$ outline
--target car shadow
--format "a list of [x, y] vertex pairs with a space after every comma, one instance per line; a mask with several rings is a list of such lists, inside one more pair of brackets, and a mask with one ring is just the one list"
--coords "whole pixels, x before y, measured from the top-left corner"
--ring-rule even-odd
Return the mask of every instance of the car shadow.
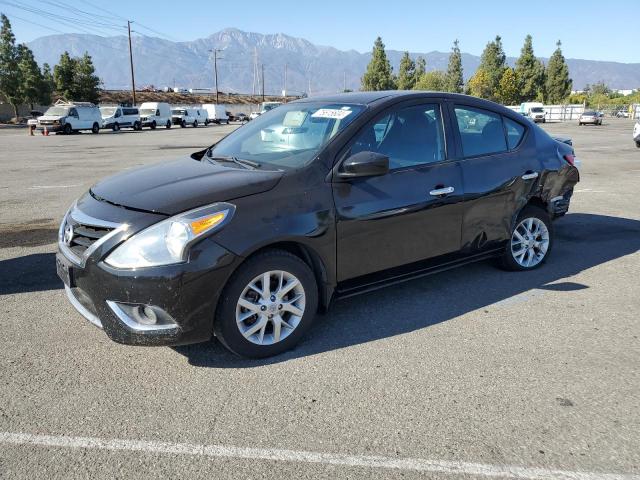
[[18, 293], [34, 292], [59, 289], [63, 289], [63, 284], [56, 274], [56, 262], [54, 253], [37, 253], [0, 261], [0, 296]]
[[575, 213], [562, 218], [555, 223], [556, 241], [548, 262], [540, 268], [529, 272], [505, 272], [493, 267], [490, 262], [482, 262], [336, 302], [327, 314], [318, 316], [313, 326], [300, 344], [293, 350], [274, 357], [260, 360], [242, 359], [230, 353], [217, 341], [189, 346], [174, 347], [175, 351], [185, 356], [190, 364], [201, 367], [222, 368], [252, 368], [323, 353], [410, 332], [444, 322], [475, 310], [489, 308], [499, 303], [526, 302], [536, 289], [558, 292], [570, 292], [589, 288], [588, 285], [562, 280], [585, 270], [636, 252], [640, 249], [640, 221], [602, 215]]

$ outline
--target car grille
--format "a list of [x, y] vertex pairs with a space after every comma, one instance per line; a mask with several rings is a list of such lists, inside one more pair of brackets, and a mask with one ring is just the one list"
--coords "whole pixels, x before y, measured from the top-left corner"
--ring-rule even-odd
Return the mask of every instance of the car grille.
[[85, 251], [93, 245], [97, 241], [114, 230], [114, 228], [101, 226], [87, 225], [81, 223], [75, 222], [72, 218], [68, 217], [65, 227], [66, 230], [67, 225], [73, 226], [73, 236], [70, 243], [67, 244], [68, 248], [76, 255], [80, 258], [84, 255]]

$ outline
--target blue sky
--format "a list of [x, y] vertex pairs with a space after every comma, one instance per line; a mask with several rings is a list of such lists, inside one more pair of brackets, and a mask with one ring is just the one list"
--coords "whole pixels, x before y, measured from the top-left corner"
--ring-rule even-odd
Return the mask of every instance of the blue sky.
[[18, 41], [27, 42], [40, 36], [57, 33], [51, 29], [67, 32], [92, 32], [104, 35], [118, 35], [118, 29], [78, 22], [63, 23], [41, 11], [68, 18], [85, 15], [74, 8], [91, 14], [94, 22], [112, 26], [125, 24], [125, 17], [140, 22], [133, 28], [141, 33], [158, 36], [152, 29], [173, 40], [193, 40], [227, 27], [262, 33], [282, 33], [305, 38], [317, 44], [328, 45], [341, 49], [369, 50], [376, 36], [381, 35], [388, 48], [415, 52], [448, 51], [454, 38], [458, 38], [463, 52], [480, 54], [487, 42], [498, 34], [502, 36], [506, 53], [511, 56], [517, 56], [527, 33], [533, 34], [536, 55], [549, 56], [555, 48], [555, 42], [561, 38], [566, 57], [640, 63], [638, 11], [638, 0], [611, 0], [605, 3], [567, 0], [522, 2], [512, 1], [472, 1], [462, 0], [442, 2], [393, 0], [341, 1], [276, 0], [154, 1], [111, 0], [107, 2], [99, 0], [0, 0], [0, 10], [10, 17]]

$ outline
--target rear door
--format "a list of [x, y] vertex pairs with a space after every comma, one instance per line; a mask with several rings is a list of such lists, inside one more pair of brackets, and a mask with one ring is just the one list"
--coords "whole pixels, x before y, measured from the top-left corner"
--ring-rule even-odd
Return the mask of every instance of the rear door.
[[457, 251], [460, 247], [463, 191], [460, 164], [448, 155], [445, 136], [443, 106], [440, 102], [430, 100], [391, 107], [361, 129], [349, 145], [341, 159], [365, 150], [388, 155], [390, 162], [390, 171], [386, 175], [351, 179], [332, 183], [337, 214], [337, 272], [340, 281]]
[[537, 157], [533, 127], [526, 121], [517, 121], [490, 110], [468, 105], [452, 104], [450, 109], [458, 141], [458, 147], [463, 161], [461, 162], [465, 195], [465, 206], [462, 227], [462, 247], [465, 252], [471, 253], [500, 246], [502, 242], [510, 237], [511, 224], [514, 217], [530, 198], [538, 183], [538, 178], [541, 172], [541, 165]]

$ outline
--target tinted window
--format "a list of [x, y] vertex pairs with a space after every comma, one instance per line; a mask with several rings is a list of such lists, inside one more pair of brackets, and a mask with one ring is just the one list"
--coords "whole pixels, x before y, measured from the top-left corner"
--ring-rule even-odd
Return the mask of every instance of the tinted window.
[[468, 107], [456, 107], [455, 111], [461, 138], [464, 156], [468, 157], [501, 152], [508, 150], [504, 131], [500, 115], [486, 110], [479, 109]]
[[507, 134], [508, 148], [513, 149], [517, 147], [522, 139], [524, 135], [525, 127], [522, 125], [508, 118], [504, 117], [504, 123]]
[[432, 104], [426, 104], [402, 108], [385, 115], [366, 127], [358, 135], [351, 149], [352, 154], [362, 151], [370, 151], [384, 154], [388, 156], [390, 169], [394, 169], [437, 162], [445, 159], [445, 144], [440, 109], [438, 105]]

